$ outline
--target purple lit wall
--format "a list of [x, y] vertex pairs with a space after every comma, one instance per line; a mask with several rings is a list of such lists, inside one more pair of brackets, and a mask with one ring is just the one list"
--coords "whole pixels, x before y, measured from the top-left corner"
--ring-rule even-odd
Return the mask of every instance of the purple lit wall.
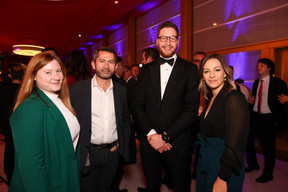
[[[194, 0], [193, 4], [194, 42], [193, 47], [194, 51], [209, 51], [218, 50], [252, 44], [279, 39], [288, 38], [288, 27], [287, 23], [288, 13], [288, 0], [282, 0], [272, 1], [270, 0]], [[243, 52], [228, 54], [223, 56], [226, 60], [228, 64], [234, 66], [234, 79], [239, 78], [245, 80], [245, 84], [251, 88], [254, 80], [258, 77], [256, 70], [257, 61], [261, 58], [261, 50], [257, 50], [253, 51]], [[218, 23], [214, 27], [213, 23]]]
[[[239, 1], [233, 0], [205, 0], [207, 1], [199, 0], [194, 1], [194, 19], [193, 17], [194, 29], [194, 50], [214, 50], [227, 48], [267, 41], [284, 38], [288, 38], [288, 27], [287, 23], [288, 13], [288, 4], [287, 0], [279, 0], [275, 1], [267, 0], [243, 0]], [[213, 27], [213, 23], [217, 23], [217, 25]]]
[[[181, 24], [180, 22], [181, 18], [180, 11], [181, 5], [179, 0], [170, 0], [151, 10], [145, 14], [137, 18], [136, 23], [136, 49], [137, 47], [136, 55], [136, 60], [139, 65], [141, 63], [141, 59], [142, 51], [144, 48], [151, 47], [155, 47], [157, 48], [156, 44], [157, 30], [159, 25], [165, 21], [169, 20], [170, 21], [174, 22], [177, 26], [181, 36]], [[178, 52], [180, 51], [179, 49]]]
[[96, 41], [92, 46], [91, 44], [91, 62], [93, 59], [95, 50], [97, 50], [97, 49], [102, 47], [102, 40], [100, 40]]
[[122, 57], [124, 65], [128, 63], [128, 25], [125, 25], [119, 28], [109, 35], [108, 39], [108, 43], [110, 47], [114, 48], [118, 56]]
[[258, 75], [256, 69], [257, 62], [261, 56], [261, 54], [260, 50], [255, 50], [257, 51], [252, 51], [233, 53], [221, 56], [226, 60], [226, 61], [228, 65], [233, 66], [234, 70], [234, 74], [233, 78], [234, 80], [238, 78], [242, 79], [246, 82], [244, 84], [248, 86], [251, 90], [253, 85], [254, 80], [258, 78]]

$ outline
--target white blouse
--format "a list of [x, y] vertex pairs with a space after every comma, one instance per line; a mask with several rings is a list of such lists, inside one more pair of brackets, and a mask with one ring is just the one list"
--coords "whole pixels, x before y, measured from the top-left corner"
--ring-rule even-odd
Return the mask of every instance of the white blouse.
[[50, 98], [60, 111], [64, 117], [69, 128], [73, 144], [74, 148], [74, 151], [76, 151], [77, 144], [79, 139], [80, 129], [80, 125], [77, 119], [73, 114], [64, 104], [58, 96], [59, 95], [49, 94], [46, 93], [46, 95]]

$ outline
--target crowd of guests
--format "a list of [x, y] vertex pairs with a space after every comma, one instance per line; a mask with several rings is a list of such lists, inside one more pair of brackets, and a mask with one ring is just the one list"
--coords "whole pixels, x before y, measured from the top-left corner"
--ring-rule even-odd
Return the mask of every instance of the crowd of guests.
[[[8, 67], [9, 76], [1, 82], [0, 99], [1, 130], [5, 137], [6, 144], [4, 166], [11, 192], [45, 192], [52, 191], [87, 192], [128, 191], [119, 188], [124, 166], [136, 162], [136, 149], [135, 138], [140, 140], [140, 152], [146, 184], [145, 188], [138, 187], [138, 191], [158, 192], [163, 182], [176, 192], [190, 192], [191, 179], [197, 179], [196, 189], [200, 192], [221, 191], [242, 191], [245, 172], [250, 172], [260, 168], [257, 161], [254, 140], [259, 136], [262, 140], [265, 163], [263, 174], [255, 181], [263, 184], [272, 180], [275, 163], [275, 140], [277, 127], [286, 127], [285, 114], [287, 119], [288, 92], [286, 82], [273, 76], [275, 65], [271, 59], [262, 58], [257, 63], [258, 79], [254, 82], [252, 92], [240, 78], [233, 83], [233, 71], [221, 56], [215, 54], [206, 56], [205, 52], [196, 52], [193, 56], [193, 63], [183, 59], [176, 54], [179, 43], [179, 30], [174, 23], [167, 21], [159, 26], [156, 39], [157, 48], [145, 48], [142, 53], [142, 68], [137, 65], [127, 66], [111, 47], [103, 47], [96, 50], [90, 66], [96, 74], [92, 76], [84, 54], [77, 50], [71, 52], [63, 64], [56, 50], [47, 49], [32, 58], [27, 68], [20, 64]], [[195, 147], [196, 151], [193, 174], [191, 173], [192, 155]], [[244, 152], [246, 153], [248, 167], [244, 167]]]

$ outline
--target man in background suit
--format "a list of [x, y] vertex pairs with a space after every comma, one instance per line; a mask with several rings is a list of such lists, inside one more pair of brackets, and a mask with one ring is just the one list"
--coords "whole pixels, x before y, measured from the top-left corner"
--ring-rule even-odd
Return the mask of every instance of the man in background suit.
[[160, 54], [160, 58], [144, 66], [141, 71], [137, 84], [137, 94], [132, 104], [132, 113], [134, 120], [139, 127], [142, 133], [140, 137], [140, 150], [144, 172], [147, 184], [147, 188], [148, 192], [155, 192], [160, 191], [161, 175], [163, 161], [167, 166], [167, 171], [174, 187], [176, 191], [186, 192], [190, 191], [191, 177], [191, 163], [193, 147], [192, 144], [191, 125], [196, 118], [199, 104], [199, 99], [197, 75], [197, 66], [183, 59], [176, 55], [176, 50], [179, 43], [179, 32], [177, 27], [174, 23], [166, 21], [159, 26], [158, 30], [156, 43], [159, 49]]
[[127, 102], [127, 95], [125, 87], [114, 81], [111, 78], [116, 68], [117, 55], [113, 49], [108, 47], [103, 47], [95, 51], [94, 58], [91, 63], [96, 72], [92, 79], [82, 81], [70, 87], [71, 102], [75, 110], [81, 127], [80, 138], [80, 167], [82, 176], [81, 181], [81, 192], [107, 192], [115, 176], [120, 159], [121, 157], [125, 161], [129, 161], [130, 156], [129, 151], [129, 140], [131, 132], [130, 127], [130, 120]]
[[159, 58], [159, 53], [157, 49], [155, 48], [154, 48], [148, 47], [150, 48], [145, 48], [142, 52], [142, 64], [145, 65], [148, 63], [149, 63]]
[[122, 77], [124, 73], [124, 65], [122, 61], [122, 58], [121, 57], [117, 57], [117, 61], [116, 65], [117, 65], [116, 69], [113, 75], [112, 76], [112, 80], [117, 81], [119, 81], [117, 82], [125, 86], [125, 82], [122, 78]]
[[273, 172], [275, 165], [275, 140], [277, 128], [276, 124], [281, 125], [281, 110], [282, 106], [278, 100], [279, 95], [288, 93], [286, 83], [282, 80], [278, 78], [272, 76], [274, 73], [275, 64], [271, 59], [263, 58], [257, 61], [257, 72], [260, 77], [255, 81], [253, 85], [252, 92], [253, 97], [249, 97], [249, 103], [253, 105], [253, 109], [251, 119], [251, 124], [247, 146], [246, 154], [248, 167], [246, 167], [245, 171], [248, 172], [259, 169], [259, 165], [257, 161], [255, 148], [254, 141], [256, 137], [260, 136], [261, 138], [263, 149], [264, 154], [265, 162], [264, 170], [262, 175], [256, 179], [256, 182], [263, 183], [273, 180]]

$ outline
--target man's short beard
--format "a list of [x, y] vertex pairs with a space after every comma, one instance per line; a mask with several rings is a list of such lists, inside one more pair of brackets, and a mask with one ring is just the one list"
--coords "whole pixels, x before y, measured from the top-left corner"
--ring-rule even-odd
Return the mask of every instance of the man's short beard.
[[172, 53], [168, 55], [164, 54], [165, 53], [161, 51], [163, 50], [159, 49], [159, 51], [160, 55], [164, 58], [170, 58], [175, 54], [177, 49], [174, 49], [176, 50]]
[[111, 78], [112, 78], [113, 73], [109, 74], [111, 75], [107, 77], [104, 77], [100, 74], [102, 73], [96, 70], [96, 72], [95, 72], [98, 77], [102, 79], [107, 80]]

